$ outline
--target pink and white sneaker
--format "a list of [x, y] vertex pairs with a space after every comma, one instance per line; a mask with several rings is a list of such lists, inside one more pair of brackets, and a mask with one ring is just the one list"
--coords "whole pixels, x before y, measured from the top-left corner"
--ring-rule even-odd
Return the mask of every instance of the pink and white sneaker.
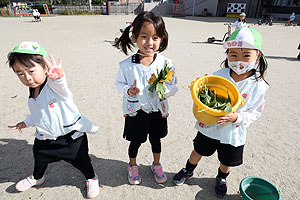
[[160, 164], [156, 165], [152, 164], [151, 169], [154, 174], [155, 181], [158, 183], [165, 183], [167, 181], [167, 177], [162, 168], [162, 165]]
[[97, 197], [99, 194], [99, 183], [97, 174], [94, 178], [90, 179], [88, 179], [86, 183], [87, 185], [87, 197], [90, 199]]
[[26, 178], [20, 181], [16, 184], [16, 189], [21, 192], [27, 190], [33, 186], [37, 185], [41, 185], [45, 180], [45, 179], [44, 175], [41, 179], [37, 180], [34, 179], [33, 175], [31, 175]]
[[141, 183], [141, 178], [139, 174], [139, 171], [138, 166], [130, 166], [130, 163], [128, 166], [128, 180], [130, 184], [132, 184], [136, 185]]

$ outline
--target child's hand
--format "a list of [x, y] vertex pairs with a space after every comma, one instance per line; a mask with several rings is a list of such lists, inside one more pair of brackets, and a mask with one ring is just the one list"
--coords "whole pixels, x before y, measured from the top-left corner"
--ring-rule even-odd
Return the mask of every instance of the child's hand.
[[61, 56], [58, 60], [58, 64], [56, 64], [56, 62], [52, 55], [50, 54], [49, 56], [51, 60], [52, 64], [50, 64], [50, 63], [44, 56], [43, 58], [46, 63], [47, 67], [47, 77], [49, 77], [51, 79], [59, 79], [63, 77], [62, 60]]
[[236, 121], [238, 117], [237, 113], [236, 112], [232, 112], [234, 113], [231, 113], [227, 115], [220, 117], [219, 118], [217, 122], [218, 125], [223, 124], [228, 122], [232, 122], [232, 123]]
[[138, 88], [136, 86], [136, 80], [135, 80], [132, 86], [128, 89], [127, 93], [130, 95], [135, 95], [139, 93], [140, 92]]
[[8, 126], [8, 130], [16, 130], [16, 129], [21, 133], [22, 133], [22, 129], [25, 128], [26, 128], [26, 124], [24, 122], [20, 122], [14, 126]]

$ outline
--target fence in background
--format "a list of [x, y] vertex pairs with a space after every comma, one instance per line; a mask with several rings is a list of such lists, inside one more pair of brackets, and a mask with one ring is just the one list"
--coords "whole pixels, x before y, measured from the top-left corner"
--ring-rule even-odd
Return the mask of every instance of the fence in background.
[[[109, 10], [110, 14], [116, 15], [121, 14], [137, 14], [143, 11], [143, 4], [141, 3], [129, 3], [115, 2], [111, 2], [109, 7], [110, 9]], [[89, 6], [85, 6], [65, 5], [55, 5], [53, 6], [52, 7], [52, 13], [55, 14], [62, 14], [60, 13], [64, 10], [82, 10], [87, 11], [85, 10], [90, 10], [96, 13], [103, 14], [107, 14], [107, 9], [106, 5], [102, 6], [100, 6], [92, 5], [91, 10]]]

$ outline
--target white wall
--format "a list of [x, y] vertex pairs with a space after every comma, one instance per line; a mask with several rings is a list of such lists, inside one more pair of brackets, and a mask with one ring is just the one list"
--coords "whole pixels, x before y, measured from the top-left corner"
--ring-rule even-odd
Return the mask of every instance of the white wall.
[[[144, 3], [144, 11], [148, 11], [157, 12], [161, 14], [162, 15], [173, 15], [174, 9], [175, 4], [171, 3], [169, 3], [165, 1], [166, 2], [158, 3], [159, 2], [151, 3]], [[218, 4], [218, 0], [195, 0], [194, 15], [201, 15], [203, 10], [206, 8], [210, 14], [211, 13], [214, 16], [216, 16], [217, 8]], [[184, 4], [184, 8], [182, 6], [181, 12], [185, 14], [186, 15], [193, 15], [193, 6], [194, 0], [186, 0]], [[184, 10], [182, 11], [183, 8]]]
[[[217, 8], [218, 4], [218, 0], [205, 0], [207, 1], [201, 0], [195, 0], [194, 16], [195, 15], [201, 15], [204, 8], [207, 8], [208, 12], [212, 14], [214, 16], [216, 16]], [[194, 0], [185, 0], [185, 14], [188, 15], [193, 15], [193, 8]]]

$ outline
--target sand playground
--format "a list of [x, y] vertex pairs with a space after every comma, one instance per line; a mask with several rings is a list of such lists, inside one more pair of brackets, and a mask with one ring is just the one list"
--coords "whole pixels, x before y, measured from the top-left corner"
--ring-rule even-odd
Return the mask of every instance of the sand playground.
[[[162, 141], [162, 149], [161, 162], [168, 177], [167, 183], [159, 185], [155, 181], [151, 170], [152, 156], [149, 142], [142, 145], [137, 158], [142, 178], [141, 185], [129, 185], [127, 180], [128, 148], [129, 143], [122, 138], [124, 119], [121, 106], [122, 98], [113, 84], [119, 65], [118, 63], [127, 57], [111, 45], [114, 38], [120, 36], [119, 29], [125, 27], [127, 22], [133, 20], [135, 16], [131, 15], [113, 16], [60, 16], [43, 18], [42, 23], [33, 23], [31, 18], [0, 18], [1, 37], [0, 60], [0, 99], [1, 114], [3, 118], [0, 122], [0, 199], [7, 200], [34, 199], [32, 200], [86, 199], [86, 188], [84, 176], [68, 163], [60, 162], [49, 165], [46, 171], [46, 182], [42, 185], [21, 193], [16, 191], [15, 184], [33, 172], [33, 156], [32, 151], [34, 128], [24, 129], [22, 135], [17, 131], [8, 131], [6, 127], [25, 119], [29, 112], [27, 105], [28, 89], [24, 87], [6, 63], [6, 54], [21, 41], [37, 41], [56, 58], [62, 56], [64, 70], [76, 104], [81, 112], [102, 129], [97, 135], [88, 135], [90, 154], [95, 171], [99, 177], [100, 193], [96, 199], [110, 200], [115, 199], [171, 199], [184, 199], [211, 200], [216, 199], [214, 192], [214, 184], [218, 166], [218, 162], [216, 154], [208, 158], [203, 158], [198, 165], [193, 178], [181, 186], [175, 186], [171, 178], [184, 166], [193, 148], [192, 141], [197, 132], [194, 126], [196, 121], [192, 113], [192, 100], [188, 86], [193, 79], [218, 70], [225, 56], [221, 43], [206, 44], [207, 37], [222, 38], [227, 29], [224, 23], [236, 21], [229, 18], [196, 18], [190, 17], [180, 18], [164, 17], [169, 37], [169, 46], [162, 54], [173, 61], [178, 79], [178, 93], [169, 99], [170, 115], [168, 119], [169, 133]], [[286, 27], [276, 22], [273, 26], [251, 26], [258, 29], [263, 37], [263, 49], [269, 63], [266, 79], [271, 86], [267, 93], [265, 109], [261, 117], [249, 127], [245, 148], [243, 165], [232, 169], [228, 181], [228, 193], [224, 199], [233, 200], [241, 199], [237, 193], [241, 179], [250, 176], [259, 176], [269, 181], [282, 191], [282, 199], [289, 200], [299, 199], [300, 177], [300, 142], [299, 138], [300, 130], [300, 86], [299, 82], [300, 70], [300, 63], [297, 59], [300, 27]]]

